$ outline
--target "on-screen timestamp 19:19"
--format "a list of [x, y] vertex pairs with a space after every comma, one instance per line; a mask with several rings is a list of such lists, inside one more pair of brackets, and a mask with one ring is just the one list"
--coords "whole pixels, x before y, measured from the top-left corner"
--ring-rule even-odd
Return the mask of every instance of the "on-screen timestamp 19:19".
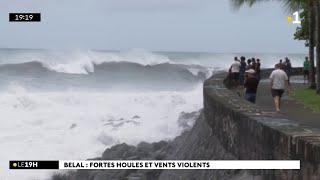
[[9, 13], [9, 22], [40, 22], [41, 20], [41, 14], [39, 13]]

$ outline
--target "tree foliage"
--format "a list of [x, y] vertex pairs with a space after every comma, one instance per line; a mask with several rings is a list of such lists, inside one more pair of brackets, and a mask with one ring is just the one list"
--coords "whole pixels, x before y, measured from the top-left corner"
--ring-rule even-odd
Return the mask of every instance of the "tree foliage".
[[[282, 3], [285, 10], [286, 9], [288, 11], [293, 12], [291, 11], [296, 11], [301, 8], [302, 4], [309, 0], [277, 0]], [[244, 5], [246, 4], [247, 5], [251, 7], [252, 6], [257, 3], [269, 1], [273, 1], [271, 0], [231, 0], [231, 2], [234, 8], [238, 9]]]
[[301, 22], [301, 26], [297, 27], [296, 32], [294, 34], [294, 39], [297, 40], [303, 40], [305, 41], [305, 45], [308, 46], [309, 46], [309, 24], [308, 13], [308, 9], [304, 9], [300, 14]]

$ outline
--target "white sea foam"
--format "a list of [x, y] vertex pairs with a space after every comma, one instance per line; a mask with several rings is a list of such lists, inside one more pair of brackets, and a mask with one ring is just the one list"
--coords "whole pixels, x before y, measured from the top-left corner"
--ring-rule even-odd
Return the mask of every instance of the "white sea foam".
[[0, 168], [2, 172], [0, 175], [0, 179], [20, 180], [39, 179], [44, 179], [49, 176], [49, 171], [6, 171], [9, 159], [36, 159], [40, 160], [55, 159], [84, 159], [100, 156], [105, 148], [120, 142], [125, 142], [131, 144], [135, 144], [141, 141], [151, 142], [173, 138], [180, 133], [181, 130], [177, 123], [178, 117], [181, 111], [189, 112], [200, 109], [202, 105], [201, 85], [189, 92], [143, 92], [139, 93], [123, 92], [74, 91], [64, 92], [29, 92], [22, 87], [15, 84], [9, 87], [7, 92], [1, 94], [0, 99], [0, 112], [1, 116], [0, 137], [1, 150], [0, 157]]

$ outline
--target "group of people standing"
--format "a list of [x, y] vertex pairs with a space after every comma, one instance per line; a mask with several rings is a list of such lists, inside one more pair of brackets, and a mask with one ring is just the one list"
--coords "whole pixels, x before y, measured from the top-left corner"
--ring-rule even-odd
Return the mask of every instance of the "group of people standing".
[[253, 103], [255, 103], [257, 88], [260, 80], [261, 64], [260, 59], [253, 58], [249, 59], [247, 59], [243, 56], [241, 56], [239, 61], [238, 57], [235, 57], [233, 62], [229, 70], [229, 74], [231, 78], [230, 78], [234, 87], [243, 86], [246, 88], [245, 95], [245, 99]]
[[233, 84], [236, 86], [240, 85], [244, 85], [245, 79], [246, 71], [250, 70], [254, 70], [257, 78], [260, 79], [260, 70], [261, 66], [260, 59], [253, 58], [246, 60], [247, 59], [243, 56], [241, 56], [239, 61], [238, 57], [236, 57], [234, 58], [234, 62], [231, 66], [229, 70], [230, 75], [232, 76], [231, 79], [233, 80]]
[[[237, 88], [240, 85], [245, 88], [245, 99], [255, 104], [257, 91], [259, 83], [261, 76], [261, 64], [260, 59], [252, 58], [247, 60], [242, 56], [239, 61], [237, 57], [235, 57], [233, 62], [229, 70], [230, 79], [231, 79], [233, 86]], [[284, 63], [281, 59], [275, 66], [275, 70], [273, 70], [269, 78], [270, 82], [271, 94], [274, 100], [276, 111], [279, 112], [280, 110], [281, 98], [284, 92], [289, 86], [289, 80], [292, 70], [292, 66], [290, 60], [286, 57]]]

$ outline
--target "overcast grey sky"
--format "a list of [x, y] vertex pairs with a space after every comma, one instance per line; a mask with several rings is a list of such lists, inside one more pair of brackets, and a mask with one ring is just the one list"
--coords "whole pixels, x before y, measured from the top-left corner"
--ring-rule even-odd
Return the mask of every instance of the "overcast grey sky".
[[[233, 10], [228, 0], [22, 0], [0, 0], [0, 48], [19, 48], [92, 49], [125, 50], [136, 48], [141, 48], [149, 50], [188, 51], [231, 52], [283, 52], [304, 53], [308, 50], [304, 46], [304, 42], [292, 40], [296, 26], [285, 21], [287, 14], [278, 2], [265, 3], [257, 5], [252, 8], [244, 7], [237, 11]], [[42, 12], [42, 23], [8, 23], [8, 12]]]

